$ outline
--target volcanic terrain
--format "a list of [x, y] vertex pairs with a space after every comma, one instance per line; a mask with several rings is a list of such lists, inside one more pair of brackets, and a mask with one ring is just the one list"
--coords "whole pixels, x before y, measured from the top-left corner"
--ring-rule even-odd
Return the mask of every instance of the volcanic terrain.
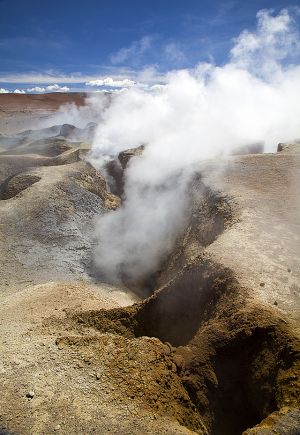
[[100, 173], [87, 161], [94, 124], [81, 128], [61, 123], [44, 129], [33, 127], [32, 123], [56, 110], [64, 103], [84, 104], [84, 94], [57, 94], [44, 96], [0, 95], [0, 249], [1, 253], [0, 282], [0, 433], [7, 434], [158, 434], [246, 435], [299, 434], [300, 420], [300, 191], [300, 143], [279, 144], [277, 153], [236, 155], [216, 161], [202, 162], [190, 186], [190, 204], [186, 229], [178, 238], [171, 254], [161, 262], [159, 269], [142, 282], [115, 285], [101, 280], [93, 265], [95, 218], [101, 214], [114, 212], [122, 202], [124, 176], [129, 160], [141, 158], [143, 147], [123, 152]]

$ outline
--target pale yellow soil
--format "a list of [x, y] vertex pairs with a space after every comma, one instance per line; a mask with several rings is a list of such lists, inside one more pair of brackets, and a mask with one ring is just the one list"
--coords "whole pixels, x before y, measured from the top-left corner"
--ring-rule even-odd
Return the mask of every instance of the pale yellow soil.
[[[152, 382], [163, 381], [164, 362], [164, 349], [158, 340], [145, 338], [134, 342], [116, 336], [87, 331], [83, 334], [71, 329], [68, 321], [64, 321], [66, 314], [84, 310], [117, 307], [132, 303], [132, 299], [123, 291], [109, 287], [95, 287], [82, 284], [61, 284], [50, 283], [31, 287], [3, 299], [0, 310], [0, 350], [1, 354], [0, 377], [1, 388], [0, 405], [1, 424], [12, 433], [31, 434], [46, 434], [56, 432], [66, 434], [103, 433], [187, 434], [192, 432], [180, 426], [173, 418], [162, 417], [161, 412], [156, 412], [143, 397]], [[157, 379], [158, 368], [155, 363], [156, 359], [162, 363], [161, 376]], [[69, 341], [57, 340], [67, 335]], [[155, 364], [155, 370], [151, 375], [151, 364]], [[176, 392], [180, 394], [180, 385]], [[83, 341], [88, 336], [88, 342]]]

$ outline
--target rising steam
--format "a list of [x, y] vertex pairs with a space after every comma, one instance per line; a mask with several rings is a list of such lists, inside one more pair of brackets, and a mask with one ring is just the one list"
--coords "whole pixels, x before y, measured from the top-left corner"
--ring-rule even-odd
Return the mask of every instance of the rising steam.
[[96, 234], [99, 241], [95, 261], [101, 272], [110, 280], [117, 280], [125, 277], [137, 280], [154, 271], [163, 256], [169, 253], [176, 238], [185, 225], [187, 200], [186, 190], [200, 160], [228, 154], [241, 147], [260, 142], [264, 143], [265, 151], [273, 151], [277, 143], [300, 137], [300, 66], [294, 63], [299, 51], [299, 36], [291, 15], [285, 9], [276, 16], [265, 10], [258, 13], [257, 30], [252, 33], [244, 30], [237, 39], [229, 55], [229, 62], [222, 66], [201, 63], [193, 71], [183, 70], [166, 74], [166, 84], [149, 90], [134, 87], [115, 96], [96, 132], [91, 155], [91, 159], [95, 165], [101, 167], [104, 155], [116, 155], [122, 150], [146, 144], [143, 156], [132, 158], [126, 172], [125, 189], [125, 200], [121, 208], [100, 217], [96, 227]]

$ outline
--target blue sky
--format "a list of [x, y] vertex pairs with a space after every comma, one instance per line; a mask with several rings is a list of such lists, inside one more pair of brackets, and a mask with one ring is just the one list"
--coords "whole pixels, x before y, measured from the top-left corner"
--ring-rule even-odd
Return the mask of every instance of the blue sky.
[[232, 39], [247, 27], [250, 31], [255, 27], [257, 10], [267, 8], [279, 12], [281, 8], [299, 6], [299, 0], [292, 2], [281, 0], [222, 1], [210, 0], [154, 0], [150, 1], [136, 0], [86, 0], [81, 2], [64, 0], [0, 0], [0, 87], [8, 90], [23, 89], [38, 86], [42, 89], [55, 84], [73, 89], [85, 89], [85, 82], [103, 77], [124, 78], [134, 78], [142, 71], [156, 71], [156, 79], [167, 70], [193, 67], [200, 61], [212, 61], [218, 64], [226, 63], [228, 51], [233, 44]]

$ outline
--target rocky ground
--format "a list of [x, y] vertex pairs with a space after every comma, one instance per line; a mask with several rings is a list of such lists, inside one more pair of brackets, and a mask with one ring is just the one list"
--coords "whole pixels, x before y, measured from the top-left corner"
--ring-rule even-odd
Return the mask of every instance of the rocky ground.
[[[153, 296], [142, 300], [130, 288], [107, 285], [95, 274], [92, 262], [94, 217], [119, 207], [122, 187], [122, 171], [126, 170], [126, 164], [110, 165], [110, 177], [116, 176], [114, 193], [110, 193], [104, 177], [84, 160], [90, 146], [84, 141], [74, 141], [67, 126], [45, 139], [25, 137], [14, 147], [6, 139], [0, 158], [0, 247], [1, 251], [0, 330], [0, 434], [89, 434], [186, 434], [190, 433], [223, 435], [246, 434], [299, 434], [300, 420], [299, 344], [300, 236], [300, 144], [281, 145], [279, 153], [234, 156], [225, 161], [207, 162], [201, 167], [191, 186], [190, 222], [171, 254], [151, 278]], [[121, 163], [133, 156], [134, 150], [120, 156]]]

